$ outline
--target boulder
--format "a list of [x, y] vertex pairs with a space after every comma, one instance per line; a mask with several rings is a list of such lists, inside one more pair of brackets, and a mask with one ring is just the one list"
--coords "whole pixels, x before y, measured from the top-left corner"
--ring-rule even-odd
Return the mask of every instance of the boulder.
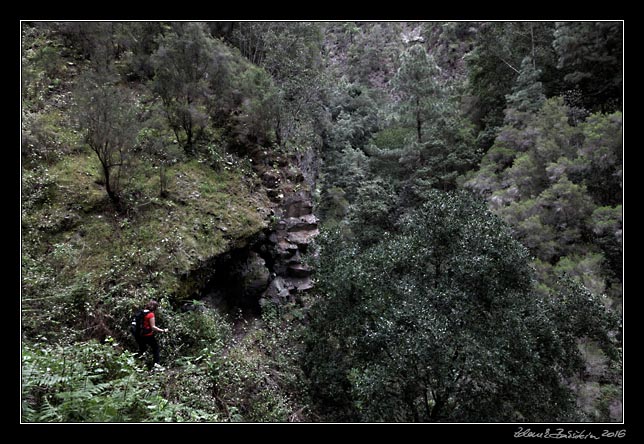
[[311, 268], [304, 264], [299, 263], [288, 266], [287, 273], [289, 277], [301, 278], [305, 278], [310, 276], [312, 272]]
[[259, 296], [266, 289], [269, 284], [270, 278], [270, 273], [263, 258], [261, 258], [256, 252], [251, 251], [247, 260], [243, 266], [241, 272], [244, 290], [247, 296]]
[[317, 217], [313, 214], [309, 214], [304, 216], [296, 217], [291, 217], [284, 220], [284, 224], [287, 231], [291, 232], [296, 231], [312, 231], [318, 228], [318, 221]]
[[301, 231], [289, 232], [286, 237], [286, 239], [289, 243], [296, 244], [299, 246], [303, 245], [307, 245], [312, 242], [315, 237], [319, 234], [319, 229], [308, 231]]
[[287, 286], [282, 277], [276, 277], [269, 285], [262, 297], [271, 300], [275, 302], [279, 302], [285, 300], [290, 294], [289, 290]]
[[288, 278], [284, 280], [288, 289], [293, 293], [309, 290], [309, 289], [313, 288], [313, 281], [311, 277], [306, 277], [302, 278]]

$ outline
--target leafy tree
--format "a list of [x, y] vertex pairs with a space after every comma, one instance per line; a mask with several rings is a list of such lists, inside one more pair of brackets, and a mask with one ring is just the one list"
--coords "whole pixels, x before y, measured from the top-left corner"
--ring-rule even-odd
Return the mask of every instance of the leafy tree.
[[63, 39], [66, 47], [74, 49], [78, 55], [105, 67], [109, 66], [110, 62], [114, 60], [115, 52], [115, 47], [113, 39], [113, 33], [116, 23], [112, 22], [103, 22], [97, 21], [91, 22], [73, 21], [71, 22], [65, 22], [53, 23], [52, 26]]
[[168, 173], [168, 167], [179, 161], [184, 159], [181, 147], [172, 139], [172, 133], [165, 124], [164, 117], [158, 107], [154, 107], [151, 111], [149, 118], [145, 121], [144, 126], [140, 131], [137, 137], [137, 146], [141, 148], [142, 152], [142, 160], [150, 162], [159, 173], [159, 195], [162, 197], [167, 197], [170, 180]]
[[328, 153], [325, 157], [325, 173], [322, 179], [325, 183], [339, 188], [343, 190], [344, 197], [350, 202], [354, 202], [357, 197], [357, 192], [362, 183], [368, 176], [368, 158], [361, 150], [346, 146], [342, 151]]
[[600, 302], [576, 284], [561, 281], [556, 297], [544, 298], [535, 294], [528, 252], [514, 240], [504, 224], [486, 210], [484, 204], [465, 194], [433, 191], [425, 204], [400, 221], [397, 232], [382, 233], [380, 243], [363, 249], [336, 235], [323, 242], [319, 279], [322, 298], [314, 310], [305, 363], [313, 398], [324, 405], [325, 418], [336, 420], [395, 421], [553, 421], [574, 418], [574, 399], [565, 381], [583, 367], [576, 340], [586, 336], [597, 340], [612, 351], [607, 332], [615, 325]]
[[211, 85], [226, 77], [226, 70], [222, 63], [221, 57], [217, 57], [221, 50], [215, 45], [214, 40], [208, 33], [202, 23], [188, 22], [177, 24], [172, 31], [160, 38], [159, 47], [152, 59], [155, 70], [153, 89], [161, 98], [169, 124], [188, 156], [195, 155], [195, 142], [202, 136], [208, 121], [206, 104], [212, 94]]
[[322, 75], [320, 50], [321, 44], [320, 26], [316, 23], [304, 22], [291, 23], [281, 22], [256, 22], [248, 23], [240, 22], [234, 27], [230, 40], [251, 62], [263, 68], [273, 77], [277, 90], [276, 101], [272, 111], [274, 126], [274, 139], [278, 146], [297, 145], [307, 139], [311, 139], [323, 114], [321, 106], [325, 82]]
[[[438, 103], [437, 109], [438, 113], [429, 125], [428, 138], [420, 150], [420, 162], [416, 165], [417, 171], [415, 175], [428, 186], [444, 190], [452, 190], [457, 188], [457, 177], [463, 174], [475, 166], [480, 160], [481, 152], [476, 148], [472, 124], [460, 114], [455, 97], [443, 97]], [[407, 163], [410, 169], [414, 168], [413, 164]]]
[[380, 178], [376, 178], [363, 183], [357, 191], [356, 199], [352, 209], [351, 219], [354, 227], [360, 227], [354, 233], [361, 245], [371, 245], [378, 242], [383, 232], [394, 230], [393, 223], [393, 219], [395, 203], [395, 193], [391, 186], [391, 184]]
[[441, 74], [447, 79], [454, 82], [459, 82], [467, 77], [467, 67], [464, 56], [472, 50], [477, 34], [479, 23], [459, 21], [461, 22], [422, 22], [422, 35], [427, 47], [431, 49], [436, 61], [441, 68]]
[[158, 49], [159, 40], [159, 36], [163, 34], [165, 25], [161, 22], [151, 22], [130, 22], [122, 25], [120, 40], [122, 41], [123, 49], [124, 53], [123, 58], [125, 62], [124, 73], [129, 81], [151, 80], [154, 75], [154, 68], [151, 57]]
[[401, 44], [399, 37], [402, 25], [398, 23], [361, 23], [355, 24], [350, 22], [345, 25], [345, 32], [351, 36], [351, 41], [347, 46], [347, 53], [348, 75], [352, 82], [367, 85], [376, 90], [385, 90], [391, 78], [395, 75], [398, 64], [398, 56]]
[[472, 128], [459, 112], [457, 98], [452, 90], [440, 82], [438, 67], [422, 45], [414, 44], [402, 54], [400, 67], [393, 80], [394, 89], [401, 99], [400, 118], [394, 115], [389, 120], [390, 126], [375, 134], [371, 142], [363, 147], [370, 160], [370, 170], [375, 175], [389, 180], [398, 192], [402, 189], [400, 205], [409, 208], [423, 201], [425, 191], [432, 188], [455, 189], [457, 176], [472, 167], [478, 160], [472, 137]]
[[378, 104], [369, 88], [356, 84], [341, 81], [329, 91], [329, 119], [322, 129], [322, 143], [321, 152], [324, 168], [321, 180], [324, 184], [322, 197], [319, 210], [322, 217], [335, 213], [347, 214], [345, 205], [356, 200], [357, 190], [369, 175], [369, 161], [366, 145], [372, 134], [380, 128], [381, 121], [378, 111]]
[[[509, 223], [516, 228], [518, 237], [540, 259], [554, 264], [561, 257], [573, 254], [585, 254], [588, 248], [594, 248], [588, 242], [592, 231], [591, 214], [598, 205], [616, 204], [621, 194], [621, 114], [590, 116], [586, 122], [576, 127], [570, 125], [566, 106], [560, 97], [546, 100], [538, 112], [526, 113], [523, 120], [525, 127], [519, 129], [510, 124], [502, 128], [493, 148], [489, 151], [476, 178], [469, 181], [465, 185], [487, 194], [492, 206]], [[616, 258], [613, 244], [611, 257]]]
[[255, 143], [266, 145], [274, 139], [275, 118], [277, 103], [278, 92], [270, 75], [261, 68], [250, 65], [241, 72], [233, 82], [239, 103], [232, 119], [233, 130], [238, 144], [243, 145], [251, 145]]
[[385, 179], [392, 183], [398, 194], [404, 183], [410, 178], [408, 165], [399, 161], [406, 155], [409, 146], [413, 146], [413, 140], [415, 136], [413, 129], [403, 126], [395, 126], [389, 126], [374, 134], [370, 142], [364, 149], [369, 156], [369, 170], [372, 175]]
[[583, 230], [587, 223], [593, 208], [592, 200], [588, 196], [584, 187], [573, 183], [564, 176], [550, 187], [540, 194], [537, 200], [538, 204], [541, 208], [540, 216], [544, 223], [553, 227], [557, 230], [560, 245], [566, 246], [569, 252], [575, 245], [579, 245], [582, 241]]
[[583, 133], [584, 140], [579, 150], [579, 170], [590, 193], [595, 201], [601, 206], [609, 205], [613, 206], [621, 203], [622, 196], [623, 142], [623, 119], [621, 111], [606, 115], [599, 113], [589, 116], [586, 122], [581, 125]]
[[414, 44], [401, 57], [401, 65], [394, 79], [395, 90], [401, 95], [403, 104], [401, 108], [403, 119], [413, 120], [416, 137], [414, 141], [407, 141], [398, 160], [408, 172], [413, 171], [407, 185], [408, 200], [404, 205], [410, 207], [422, 201], [424, 192], [429, 188], [452, 189], [456, 188], [456, 177], [471, 168], [479, 160], [474, 144], [473, 129], [459, 110], [458, 98], [453, 90], [439, 79], [439, 68], [421, 44]]
[[599, 207], [594, 210], [591, 216], [591, 227], [593, 242], [600, 247], [607, 260], [607, 266], [611, 280], [621, 283], [621, 278], [623, 271], [623, 243], [622, 204], [612, 207]]
[[592, 201], [586, 193], [585, 187], [572, 183], [566, 176], [562, 176], [558, 181], [547, 188], [532, 200], [518, 198], [510, 204], [499, 209], [498, 213], [509, 223], [516, 227], [516, 237], [531, 249], [532, 253], [541, 260], [556, 263], [560, 257], [577, 252], [584, 248], [585, 242], [585, 233], [593, 207]]
[[545, 101], [538, 112], [524, 112], [520, 114], [515, 109], [508, 109], [508, 115], [512, 115], [514, 120], [501, 127], [492, 148], [487, 153], [481, 165], [483, 177], [468, 180], [465, 185], [490, 195], [488, 187], [490, 172], [494, 172], [496, 188], [490, 191], [508, 190], [512, 189], [519, 192], [512, 191], [514, 197], [535, 197], [551, 184], [550, 177], [555, 181], [564, 173], [573, 173], [576, 167], [571, 163], [576, 157], [577, 146], [581, 138], [580, 130], [569, 125], [567, 109], [561, 98], [553, 98]]
[[[562, 273], [574, 280], [615, 313], [619, 313], [622, 295], [622, 232], [621, 209], [621, 173], [622, 142], [621, 113], [605, 114], [598, 113], [587, 116], [584, 122], [580, 122], [560, 97], [546, 100], [539, 111], [523, 113], [521, 128], [508, 123], [501, 129], [493, 147], [488, 151], [480, 170], [466, 185], [487, 195], [491, 208], [512, 227], [515, 238], [531, 250], [538, 279], [536, 293], [545, 298], [556, 297], [560, 292], [557, 282]], [[579, 401], [586, 412], [601, 411], [602, 398], [587, 397], [589, 387], [600, 385], [603, 391], [617, 390], [621, 380], [607, 368], [592, 373], [582, 373], [575, 385], [580, 389]], [[591, 368], [598, 355], [590, 354], [586, 365]]]
[[330, 124], [324, 128], [323, 137], [324, 149], [337, 151], [345, 148], [348, 144], [357, 149], [363, 149], [373, 133], [380, 129], [382, 119], [379, 111], [380, 103], [374, 95], [374, 90], [355, 83], [350, 83], [342, 80], [329, 91], [329, 114]]
[[[423, 202], [429, 189], [456, 190], [458, 177], [476, 165], [481, 157], [474, 144], [473, 129], [469, 122], [460, 115], [453, 97], [438, 96], [433, 106], [436, 113], [426, 125], [425, 140], [419, 144], [415, 137], [403, 138], [409, 133], [398, 127], [392, 127], [377, 134], [373, 144], [369, 145], [367, 150], [370, 155], [370, 168], [374, 174], [392, 180], [399, 194], [399, 205], [406, 208], [411, 208]], [[376, 142], [386, 148], [381, 149]]]
[[341, 221], [348, 215], [349, 209], [349, 203], [346, 197], [346, 193], [344, 189], [340, 187], [325, 187], [323, 194], [317, 208], [317, 214], [324, 223], [328, 225]]
[[116, 203], [119, 201], [120, 184], [127, 168], [138, 130], [135, 109], [132, 105], [132, 98], [126, 90], [114, 84], [113, 79], [105, 74], [98, 74], [90, 71], [80, 79], [76, 93], [78, 122], [85, 135], [85, 141], [98, 157], [101, 165], [105, 189], [111, 200]]
[[588, 253], [580, 255], [574, 253], [569, 256], [562, 257], [557, 263], [553, 270], [553, 274], [558, 275], [566, 275], [577, 280], [589, 291], [593, 294], [598, 295], [605, 300], [606, 290], [606, 283], [603, 277], [605, 273], [601, 270], [605, 267], [605, 259], [603, 255], [599, 253]]

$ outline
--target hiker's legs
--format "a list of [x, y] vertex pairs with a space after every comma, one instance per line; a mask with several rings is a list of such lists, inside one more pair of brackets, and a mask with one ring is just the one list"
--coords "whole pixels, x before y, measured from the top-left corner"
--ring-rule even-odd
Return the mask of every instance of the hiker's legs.
[[151, 349], [153, 357], [153, 363], [148, 362], [147, 366], [150, 370], [153, 365], [159, 363], [160, 353], [159, 346], [154, 336], [141, 336], [138, 341], [139, 349], [139, 355], [142, 359], [149, 345]]
[[152, 349], [153, 355], [153, 360], [154, 364], [158, 364], [160, 360], [160, 349], [157, 341], [155, 337], [154, 336], [150, 336], [150, 338], [149, 343]]
[[139, 349], [139, 356], [142, 357], [145, 352], [147, 348], [145, 340], [143, 337], [139, 337], [138, 339], [137, 337], [137, 342]]

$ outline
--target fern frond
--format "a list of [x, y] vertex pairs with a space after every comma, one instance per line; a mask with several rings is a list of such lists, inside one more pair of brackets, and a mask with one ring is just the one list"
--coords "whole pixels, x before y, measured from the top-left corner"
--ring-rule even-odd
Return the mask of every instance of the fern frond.
[[46, 396], [43, 401], [43, 405], [40, 410], [39, 415], [38, 422], [42, 421], [45, 422], [63, 422], [63, 416], [59, 413], [58, 408], [52, 405]]

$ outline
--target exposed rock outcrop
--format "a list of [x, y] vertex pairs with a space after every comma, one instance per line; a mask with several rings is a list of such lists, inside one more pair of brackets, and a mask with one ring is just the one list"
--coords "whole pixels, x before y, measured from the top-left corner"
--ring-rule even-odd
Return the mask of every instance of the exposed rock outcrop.
[[[313, 214], [313, 203], [310, 191], [314, 186], [313, 156], [303, 157], [310, 164], [305, 175], [297, 158], [276, 154], [266, 150], [256, 150], [253, 159], [254, 169], [261, 181], [264, 189], [272, 204], [265, 211], [276, 220], [270, 227], [237, 244], [226, 253], [209, 259], [201, 266], [183, 276], [182, 299], [199, 299], [209, 305], [218, 307], [224, 310], [239, 309], [257, 312], [262, 304], [269, 302], [282, 303], [297, 300], [298, 295], [313, 288], [312, 268], [304, 261], [313, 240], [319, 233], [317, 217]], [[218, 227], [222, 232], [226, 233], [226, 227]]]
[[275, 277], [263, 295], [263, 299], [279, 303], [289, 300], [299, 293], [313, 288], [312, 270], [303, 260], [303, 256], [307, 251], [310, 244], [319, 232], [317, 218], [313, 213], [313, 207], [310, 192], [300, 191], [285, 198], [282, 204], [282, 217], [277, 223], [269, 238], [272, 245], [272, 254], [275, 259], [273, 270]]

